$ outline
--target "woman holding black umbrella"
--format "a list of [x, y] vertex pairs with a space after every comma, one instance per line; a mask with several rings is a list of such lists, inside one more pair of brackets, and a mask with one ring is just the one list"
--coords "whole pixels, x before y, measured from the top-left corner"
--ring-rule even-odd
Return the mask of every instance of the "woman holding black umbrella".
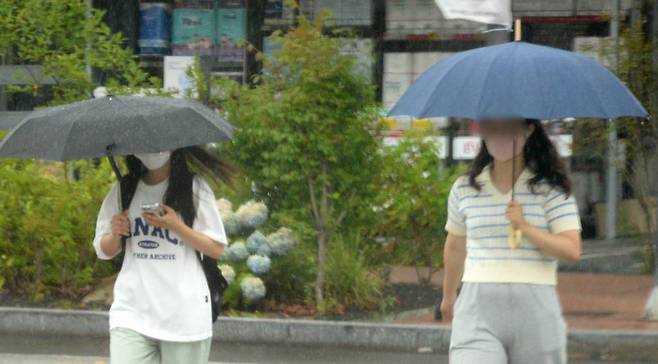
[[[450, 346], [450, 362], [454, 364], [469, 363], [566, 363], [567, 331], [556, 289], [556, 273], [558, 260], [576, 261], [581, 253], [580, 222], [576, 203], [570, 192], [570, 183], [558, 154], [539, 121], [533, 119], [517, 120], [484, 120], [479, 124], [483, 144], [468, 173], [457, 180], [451, 189], [448, 206], [447, 236], [444, 255], [445, 267], [442, 309], [443, 317], [453, 322]], [[457, 291], [460, 280], [463, 284], [458, 297]]]
[[132, 195], [129, 207], [122, 211], [118, 208], [118, 183], [114, 184], [104, 200], [97, 220], [96, 233], [93, 244], [99, 259], [111, 259], [122, 250], [122, 237], [126, 237], [124, 262], [114, 287], [114, 301], [110, 309], [110, 353], [112, 363], [208, 363], [212, 335], [211, 310], [208, 287], [202, 266], [196, 255], [196, 250], [215, 259], [221, 255], [227, 240], [213, 192], [205, 180], [191, 171], [188, 164], [214, 178], [229, 181], [233, 174], [232, 169], [199, 147], [187, 147], [168, 152], [128, 155], [125, 160], [129, 172], [124, 178], [121, 193]]

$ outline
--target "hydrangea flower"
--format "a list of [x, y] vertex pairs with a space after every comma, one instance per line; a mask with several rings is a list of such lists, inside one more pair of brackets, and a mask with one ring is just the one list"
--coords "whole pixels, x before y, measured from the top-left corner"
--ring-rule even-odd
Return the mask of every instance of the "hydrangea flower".
[[250, 271], [256, 274], [264, 274], [269, 272], [271, 268], [271, 261], [269, 257], [261, 255], [251, 255], [247, 260], [246, 264]]
[[225, 231], [228, 236], [234, 236], [240, 232], [241, 224], [236, 214], [232, 212], [230, 213], [221, 215], [220, 214]]
[[231, 266], [227, 264], [220, 264], [218, 266], [223, 276], [230, 285], [235, 279], [236, 275], [236, 273], [232, 266]]
[[223, 198], [218, 200], [217, 201], [217, 206], [225, 231], [228, 236], [233, 236], [240, 232], [240, 221], [235, 213], [232, 209], [232, 203], [228, 200]]
[[271, 248], [267, 238], [263, 235], [260, 231], [256, 230], [247, 238], [246, 246], [248, 251], [253, 254], [259, 254], [269, 256], [271, 253]]
[[250, 255], [243, 241], [238, 241], [232, 244], [227, 247], [223, 256], [226, 260], [231, 261], [240, 261], [245, 259]]
[[221, 215], [222, 214], [228, 214], [233, 212], [233, 210], [232, 203], [227, 199], [223, 198], [216, 200], [217, 207]]
[[269, 257], [272, 255], [272, 249], [269, 243], [269, 242], [265, 244], [261, 244], [258, 248], [256, 252], [256, 254]]
[[272, 234], [268, 235], [267, 239], [274, 255], [281, 256], [287, 255], [294, 247], [296, 243], [296, 239], [291, 229], [283, 227], [278, 230]]
[[267, 206], [263, 203], [250, 200], [238, 208], [239, 209], [235, 213], [242, 226], [250, 228], [256, 228], [260, 226], [267, 220], [268, 214], [268, 210]]
[[256, 277], [248, 277], [241, 280], [240, 285], [243, 296], [250, 301], [257, 301], [261, 299], [265, 296], [266, 292], [266, 288], [263, 282], [260, 278]]

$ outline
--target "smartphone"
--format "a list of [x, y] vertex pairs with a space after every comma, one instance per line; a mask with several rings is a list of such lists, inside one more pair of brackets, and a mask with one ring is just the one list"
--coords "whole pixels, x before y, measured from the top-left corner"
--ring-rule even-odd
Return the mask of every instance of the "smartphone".
[[157, 215], [160, 216], [162, 215], [164, 211], [160, 204], [161, 203], [156, 202], [155, 203], [151, 203], [143, 204], [141, 206], [142, 211], [148, 213], [152, 213]]

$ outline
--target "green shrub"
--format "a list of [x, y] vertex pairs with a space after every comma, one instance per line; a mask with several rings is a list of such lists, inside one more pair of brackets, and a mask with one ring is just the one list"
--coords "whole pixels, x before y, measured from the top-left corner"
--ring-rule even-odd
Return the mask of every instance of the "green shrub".
[[[91, 243], [94, 235], [96, 218], [100, 204], [113, 178], [110, 168], [105, 162], [95, 169], [92, 161], [82, 161], [66, 164], [28, 161], [0, 160], [0, 252], [0, 274], [4, 281], [4, 288], [13, 293], [21, 295], [28, 294], [36, 301], [46, 298], [57, 298], [75, 300], [88, 291], [94, 278], [108, 275], [113, 269], [111, 265], [99, 263]], [[66, 172], [61, 166], [75, 167], [79, 170], [80, 180], [63, 178]]]
[[[380, 188], [375, 209], [379, 217], [375, 226], [376, 234], [385, 239], [385, 252], [389, 254], [389, 264], [412, 265], [419, 267], [430, 267], [429, 274], [439, 269], [442, 263], [442, 249], [446, 234], [444, 228], [447, 216], [447, 200], [450, 189], [458, 175], [462, 173], [463, 169], [444, 167], [438, 152], [439, 145], [424, 132], [411, 130], [402, 138], [397, 146], [383, 148], [384, 165], [380, 177]], [[429, 280], [430, 275], [419, 277], [423, 282]]]
[[284, 302], [289, 304], [298, 303], [306, 303], [312, 300], [312, 292], [315, 275], [315, 267], [314, 254], [313, 250], [309, 248], [310, 243], [302, 244], [300, 243], [296, 249], [286, 256], [281, 257], [272, 262], [272, 270], [269, 275], [265, 277], [265, 283], [268, 288], [268, 293], [267, 297], [278, 302]]
[[327, 255], [327, 274], [325, 284], [326, 299], [320, 306], [321, 311], [328, 312], [341, 311], [342, 308], [365, 309], [371, 309], [378, 306], [379, 302], [383, 298], [382, 289], [384, 282], [379, 276], [371, 271], [371, 267], [367, 263], [368, 252], [363, 241], [357, 233], [351, 234], [336, 235], [335, 239], [330, 245]]

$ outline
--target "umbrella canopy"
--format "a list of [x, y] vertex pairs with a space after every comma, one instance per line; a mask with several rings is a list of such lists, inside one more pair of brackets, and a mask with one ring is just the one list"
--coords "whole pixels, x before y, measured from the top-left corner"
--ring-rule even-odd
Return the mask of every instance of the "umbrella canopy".
[[432, 66], [419, 77], [392, 108], [388, 115], [400, 115], [420, 117], [461, 117], [477, 120], [485, 118], [527, 118], [548, 120], [570, 117], [582, 117], [611, 119], [623, 116], [646, 117], [648, 113], [634, 96], [617, 77], [594, 60], [568, 51], [517, 41], [461, 52]]
[[109, 155], [122, 155], [140, 153], [151, 153], [183, 147], [230, 140], [232, 136], [233, 127], [230, 123], [205, 106], [193, 100], [161, 97], [119, 96], [109, 96], [101, 98], [89, 100], [33, 111], [11, 130], [0, 143], [0, 157], [29, 158], [60, 161], [95, 158]]

